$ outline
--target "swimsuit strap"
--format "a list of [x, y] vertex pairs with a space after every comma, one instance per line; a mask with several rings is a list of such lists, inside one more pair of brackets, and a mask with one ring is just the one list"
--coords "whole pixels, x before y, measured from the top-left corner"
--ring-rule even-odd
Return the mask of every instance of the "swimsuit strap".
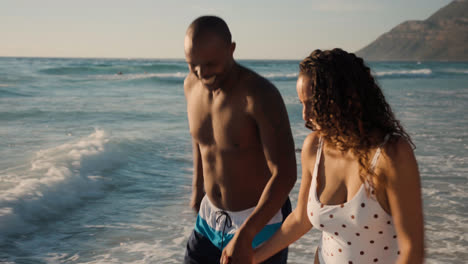
[[319, 141], [316, 157], [316, 161], [315, 166], [316, 168], [320, 162], [322, 150], [324, 141], [322, 137], [321, 138], [320, 136]]
[[[384, 140], [379, 146], [371, 162], [370, 172], [374, 170], [379, 157], [380, 156], [382, 147], [383, 147], [390, 137], [392, 135], [388, 134], [384, 137]], [[369, 181], [371, 180], [368, 178], [367, 179], [364, 183], [367, 188], [373, 188], [373, 183], [372, 185]]]
[[323, 141], [324, 141], [322, 137], [320, 137], [319, 140], [316, 156], [316, 159], [313, 174], [312, 172], [312, 176], [313, 182], [315, 182], [317, 177], [318, 171], [318, 167], [320, 162], [323, 145]]
[[379, 146], [375, 154], [371, 163], [371, 170], [374, 170], [375, 167], [378, 159], [381, 153], [381, 149], [386, 142], [387, 142], [390, 137], [390, 134], [387, 134], [384, 139], [384, 140]]

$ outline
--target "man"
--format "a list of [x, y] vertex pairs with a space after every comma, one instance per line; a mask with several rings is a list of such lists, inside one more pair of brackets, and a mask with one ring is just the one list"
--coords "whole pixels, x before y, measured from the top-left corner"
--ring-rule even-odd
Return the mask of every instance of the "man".
[[[230, 263], [252, 263], [253, 249], [272, 235], [279, 227], [291, 210], [291, 206], [287, 197], [296, 180], [296, 165], [293, 140], [285, 107], [278, 90], [269, 82], [252, 71], [237, 64], [233, 58], [235, 43], [231, 42], [231, 34], [225, 22], [217, 17], [206, 16], [195, 19], [187, 30], [184, 43], [186, 60], [190, 71], [184, 83], [189, 125], [193, 141], [193, 156], [194, 172], [191, 205], [198, 214], [195, 229], [188, 240], [184, 263], [220, 263], [221, 254]], [[286, 263], [287, 249], [270, 258], [269, 263]]]

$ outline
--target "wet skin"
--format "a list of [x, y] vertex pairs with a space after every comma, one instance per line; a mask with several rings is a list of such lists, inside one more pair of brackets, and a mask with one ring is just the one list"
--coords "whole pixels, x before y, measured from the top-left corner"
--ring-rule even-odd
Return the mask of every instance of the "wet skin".
[[[294, 157], [284, 158], [288, 166], [295, 166], [293, 143], [286, 112], [281, 97], [273, 85], [255, 73], [235, 63], [231, 56], [236, 44], [227, 44], [215, 35], [207, 36], [194, 41], [188, 34], [185, 41], [186, 58], [190, 71], [184, 83], [190, 132], [193, 140], [195, 177], [203, 182], [205, 192], [216, 207], [231, 211], [239, 211], [257, 205], [265, 186], [272, 176], [272, 169], [267, 163], [280, 163], [277, 150], [284, 150]], [[201, 184], [194, 180], [194, 201], [202, 198]], [[295, 175], [285, 175], [284, 178], [295, 178]], [[264, 110], [273, 112], [269, 113], [257, 113]], [[279, 139], [287, 143], [278, 143]]]
[[194, 173], [191, 204], [195, 211], [199, 210], [200, 203], [205, 193], [216, 207], [230, 211], [238, 211], [255, 207], [252, 213], [238, 230], [233, 238], [223, 251], [223, 257], [231, 256], [231, 263], [249, 263], [253, 257], [252, 241], [254, 237], [281, 208], [296, 180], [296, 165], [293, 141], [286, 109], [278, 90], [268, 81], [252, 71], [237, 64], [233, 58], [235, 43], [227, 43], [213, 33], [194, 38], [189, 29], [185, 39], [185, 53], [190, 72], [184, 83], [184, 89], [187, 102], [188, 121], [193, 142]]

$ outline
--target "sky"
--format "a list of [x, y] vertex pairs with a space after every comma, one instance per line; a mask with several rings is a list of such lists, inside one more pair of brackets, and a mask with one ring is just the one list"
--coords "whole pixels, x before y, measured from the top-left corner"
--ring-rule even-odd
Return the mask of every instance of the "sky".
[[191, 0], [82, 0], [78, 1], [64, 0], [0, 0], [0, 56], [27, 57], [77, 57], [100, 58], [184, 58], [183, 40], [187, 26], [197, 17], [203, 15], [216, 15], [221, 17], [227, 22], [237, 47], [234, 56], [238, 59], [298, 59], [304, 57], [316, 48], [325, 49], [339, 47], [352, 52], [359, 50], [373, 41], [379, 36], [406, 20], [424, 20], [439, 9], [452, 1], [448, 0], [269, 0]]

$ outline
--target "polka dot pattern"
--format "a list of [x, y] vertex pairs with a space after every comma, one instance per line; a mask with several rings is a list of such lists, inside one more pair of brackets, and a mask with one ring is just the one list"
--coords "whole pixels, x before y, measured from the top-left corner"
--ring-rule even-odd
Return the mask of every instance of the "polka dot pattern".
[[[318, 250], [325, 263], [385, 263], [383, 264], [395, 263], [400, 253], [398, 249], [397, 236], [391, 216], [384, 211], [376, 198], [374, 189], [365, 183], [361, 185], [360, 189], [347, 201], [330, 205], [324, 200], [320, 201], [320, 196], [316, 193], [317, 187], [317, 167], [320, 161], [321, 147], [319, 147], [319, 151], [317, 155], [317, 163], [314, 168], [307, 207], [307, 214], [312, 225], [322, 231], [322, 240]], [[370, 191], [371, 196], [367, 196], [366, 187], [371, 188]]]

